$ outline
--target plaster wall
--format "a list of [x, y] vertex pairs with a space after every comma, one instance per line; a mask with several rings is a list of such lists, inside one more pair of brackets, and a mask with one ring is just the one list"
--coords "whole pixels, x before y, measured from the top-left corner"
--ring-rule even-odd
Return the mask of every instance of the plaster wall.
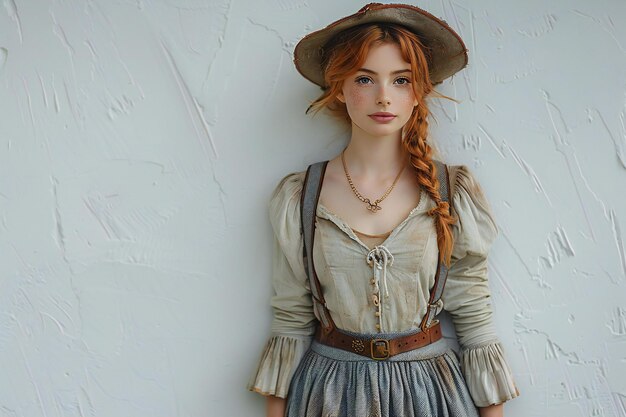
[[[270, 246], [267, 204], [271, 190], [283, 175], [339, 153], [348, 135], [328, 117], [304, 115], [305, 108], [321, 91], [298, 74], [291, 61], [294, 44], [304, 35], [362, 7], [356, 1], [252, 0], [83, 1], [3, 0], [0, 10], [0, 417], [138, 417], [263, 416], [263, 398], [244, 389], [270, 330]], [[563, 1], [427, 0], [418, 4], [457, 28], [469, 48], [470, 65], [438, 88], [462, 103], [433, 99], [432, 139], [446, 162], [471, 166], [490, 200], [501, 232], [494, 245], [489, 265], [496, 325], [522, 395], [505, 405], [506, 416], [626, 416], [626, 86], [626, 1]]]

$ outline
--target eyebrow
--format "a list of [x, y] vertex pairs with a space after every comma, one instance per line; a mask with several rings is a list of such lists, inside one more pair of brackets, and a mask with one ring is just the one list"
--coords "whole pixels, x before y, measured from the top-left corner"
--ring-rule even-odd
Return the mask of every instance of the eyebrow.
[[[356, 71], [360, 71], [372, 74], [374, 75], [378, 75], [375, 71], [365, 68], [360, 68]], [[409, 69], [404, 69], [400, 70], [394, 71], [391, 73], [393, 75], [402, 73], [411, 72], [411, 70]]]

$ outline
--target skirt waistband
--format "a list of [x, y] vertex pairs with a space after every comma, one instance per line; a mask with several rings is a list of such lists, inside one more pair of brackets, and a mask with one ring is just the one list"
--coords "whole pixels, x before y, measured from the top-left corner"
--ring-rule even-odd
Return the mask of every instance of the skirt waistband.
[[363, 356], [349, 351], [329, 346], [314, 340], [311, 343], [310, 349], [315, 352], [323, 356], [338, 360], [353, 361], [383, 362], [406, 361], [425, 359], [429, 359], [440, 355], [451, 349], [444, 337], [425, 346], [395, 355], [382, 361]]

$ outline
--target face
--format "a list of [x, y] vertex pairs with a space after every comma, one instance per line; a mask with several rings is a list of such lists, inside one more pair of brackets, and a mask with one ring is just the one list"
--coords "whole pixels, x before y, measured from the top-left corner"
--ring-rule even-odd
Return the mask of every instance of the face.
[[[411, 116], [414, 108], [418, 103], [412, 88], [412, 76], [409, 63], [403, 60], [399, 47], [392, 43], [385, 43], [371, 48], [365, 62], [359, 70], [344, 81], [342, 91], [337, 97], [341, 102], [345, 103], [354, 128], [360, 129], [372, 136], [389, 136], [401, 130]], [[375, 113], [391, 113], [392, 117], [376, 117]]]

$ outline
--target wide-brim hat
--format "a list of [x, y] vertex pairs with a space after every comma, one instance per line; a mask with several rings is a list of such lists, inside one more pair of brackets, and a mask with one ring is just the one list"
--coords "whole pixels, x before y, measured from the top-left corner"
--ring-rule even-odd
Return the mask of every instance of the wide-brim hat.
[[340, 19], [317, 31], [310, 33], [300, 40], [294, 49], [294, 63], [298, 71], [307, 79], [325, 89], [324, 72], [322, 61], [324, 57], [324, 47], [334, 36], [347, 29], [359, 25], [370, 23], [389, 23], [401, 25], [416, 33], [425, 46], [430, 49], [429, 70], [431, 81], [435, 86], [465, 67], [468, 61], [467, 49], [461, 37], [444, 21], [424, 10], [414, 6], [405, 4], [391, 4], [369, 3], [354, 14]]

